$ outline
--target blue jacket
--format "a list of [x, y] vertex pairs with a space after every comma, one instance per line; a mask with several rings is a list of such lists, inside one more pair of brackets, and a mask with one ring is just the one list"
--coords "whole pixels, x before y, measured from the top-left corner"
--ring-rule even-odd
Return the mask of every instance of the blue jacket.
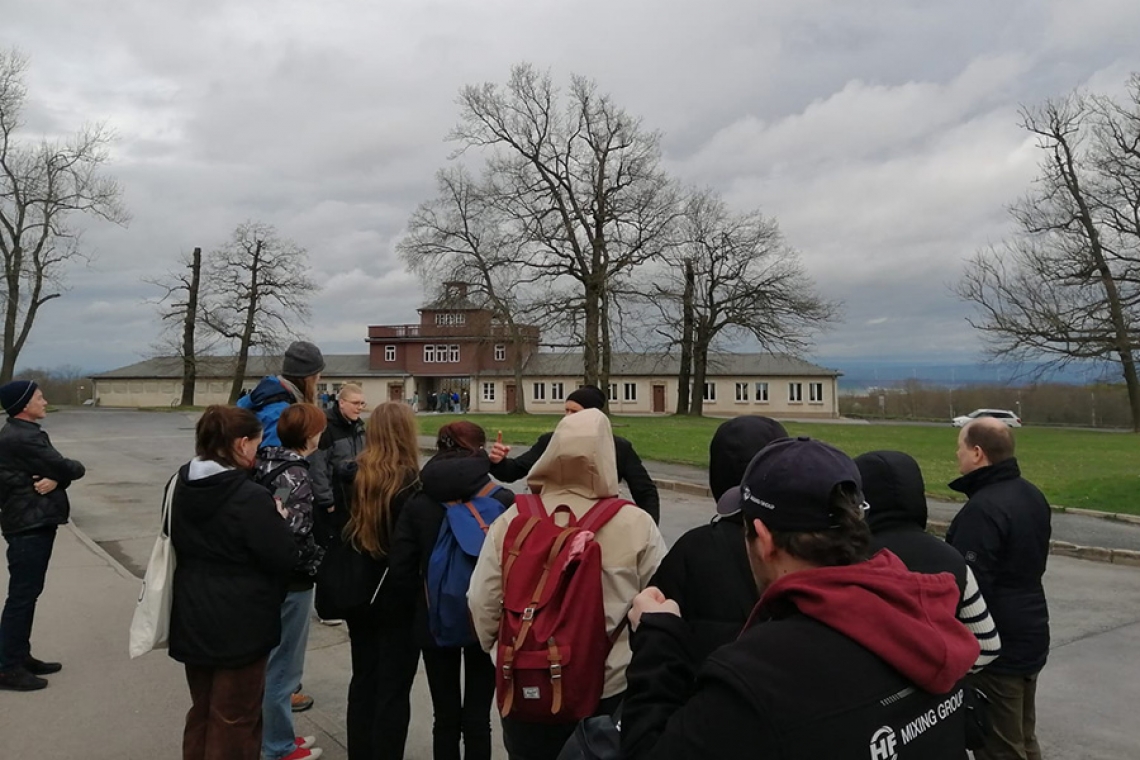
[[289, 405], [298, 401], [297, 397], [283, 384], [277, 376], [267, 376], [248, 395], [238, 399], [236, 406], [254, 411], [263, 427], [263, 436], [260, 448], [282, 445], [277, 433], [277, 423], [281, 414]]

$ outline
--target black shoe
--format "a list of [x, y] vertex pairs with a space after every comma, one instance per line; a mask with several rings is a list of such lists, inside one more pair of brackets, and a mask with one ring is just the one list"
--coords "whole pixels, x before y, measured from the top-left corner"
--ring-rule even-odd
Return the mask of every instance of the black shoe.
[[62, 664], [57, 662], [47, 662], [39, 660], [31, 656], [24, 661], [24, 668], [30, 673], [36, 676], [42, 676], [57, 673], [62, 669]]
[[31, 691], [43, 689], [48, 686], [48, 680], [38, 677], [21, 667], [0, 671], [0, 690], [23, 691]]

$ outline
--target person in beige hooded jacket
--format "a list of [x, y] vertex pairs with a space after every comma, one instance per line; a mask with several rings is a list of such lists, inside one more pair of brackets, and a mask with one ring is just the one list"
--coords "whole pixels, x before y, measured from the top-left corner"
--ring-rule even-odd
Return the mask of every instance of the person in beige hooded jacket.
[[[533, 493], [539, 493], [548, 512], [564, 503], [580, 520], [598, 500], [619, 494], [615, 451], [610, 421], [600, 410], [586, 409], [561, 419], [547, 448], [526, 479]], [[608, 635], [618, 628], [634, 596], [647, 586], [666, 551], [664, 540], [649, 514], [633, 505], [621, 509], [595, 536], [602, 549], [603, 576], [602, 581]], [[491, 524], [471, 579], [468, 600], [474, 626], [482, 647], [494, 656], [502, 610], [502, 556], [504, 539], [511, 521], [519, 514], [514, 505]], [[507, 717], [503, 721], [505, 746], [512, 760], [538, 760], [555, 757], [574, 728], [574, 724], [527, 724]], [[608, 657], [600, 712], [612, 712], [626, 687], [625, 672], [631, 658], [628, 631], [623, 631]]]

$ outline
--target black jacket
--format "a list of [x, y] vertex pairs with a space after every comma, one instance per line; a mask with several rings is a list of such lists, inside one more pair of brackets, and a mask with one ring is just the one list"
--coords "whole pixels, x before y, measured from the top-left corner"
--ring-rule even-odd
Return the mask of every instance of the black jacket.
[[996, 464], [978, 469], [950, 483], [950, 487], [967, 495], [969, 499], [952, 522], [946, 540], [963, 555], [974, 572], [1001, 635], [1003, 653], [988, 669], [997, 673], [1024, 675], [1039, 672], [1046, 662], [1050, 641], [1048, 608], [1042, 583], [1048, 555], [1051, 535], [1051, 511], [1043, 494], [1033, 485], [1021, 477], [1016, 459], [1012, 458]]
[[[749, 564], [743, 536], [743, 520], [739, 514], [718, 518], [710, 524], [694, 528], [680, 537], [662, 561], [650, 584], [661, 589], [665, 596], [678, 602], [684, 619], [692, 631], [691, 644], [696, 661], [701, 662], [719, 646], [735, 641], [760, 597]], [[731, 419], [718, 426], [709, 444], [709, 484], [714, 498], [718, 500], [730, 489], [739, 486], [747, 466], [756, 453], [773, 440], [788, 436], [781, 424], [767, 417], [747, 415]]]
[[363, 448], [365, 427], [362, 420], [349, 421], [341, 413], [336, 404], [325, 412], [327, 424], [318, 444], [318, 450], [309, 457], [311, 464], [310, 473], [314, 494], [314, 506], [319, 513], [333, 506], [344, 508], [348, 502], [343, 481], [336, 475], [347, 462], [354, 461]]
[[200, 667], [241, 668], [268, 654], [280, 640], [280, 617], [289, 575], [299, 556], [292, 532], [278, 513], [271, 494], [252, 480], [250, 470], [230, 469], [203, 478], [191, 480], [189, 463], [179, 471], [172, 504], [171, 538], [177, 562], [174, 576], [169, 653], [175, 660]]
[[872, 546], [875, 550], [888, 548], [913, 571], [927, 573], [949, 572], [954, 575], [960, 591], [966, 587], [966, 564], [961, 554], [950, 545], [925, 531], [928, 515], [923, 476], [917, 462], [907, 454], [894, 451], [875, 451], [858, 456], [855, 461], [862, 477], [864, 497], [868, 505], [866, 520], [873, 534]]
[[[49, 436], [37, 423], [10, 417], [0, 432], [0, 531], [6, 535], [65, 524], [69, 521], [70, 506], [66, 490], [72, 482], [85, 476], [85, 468], [80, 462], [63, 457], [51, 444]], [[58, 487], [46, 495], [39, 495], [34, 489], [35, 476], [57, 480]]]
[[742, 517], [738, 514], [720, 518], [709, 524], [692, 529], [681, 536], [665, 556], [649, 585], [658, 587], [666, 597], [678, 602], [684, 619], [691, 631], [690, 648], [696, 661], [701, 662], [716, 649], [735, 640], [739, 636], [750, 614], [760, 597], [749, 566], [744, 540]]
[[[627, 672], [628, 688], [623, 706], [621, 744], [626, 760], [718, 759], [866, 760], [870, 758], [905, 760], [965, 760], [961, 680], [979, 650], [972, 636], [953, 617], [957, 591], [946, 577], [911, 574], [892, 556], [885, 553], [857, 566], [802, 571], [783, 577], [777, 585], [813, 573], [830, 574], [836, 587], [820, 596], [833, 618], [827, 622], [799, 609], [800, 600], [770, 596], [777, 586], [771, 585], [747, 630], [736, 641], [715, 651], [699, 669], [693, 656], [690, 632], [681, 619], [665, 613], [644, 615], [632, 640], [634, 656]], [[916, 590], [879, 596], [874, 588], [848, 582], [847, 572], [890, 562], [890, 575]], [[844, 621], [868, 640], [866, 647], [841, 630]], [[937, 586], [938, 610], [932, 615], [928, 592]], [[887, 599], [908, 599], [891, 613]], [[906, 625], [893, 624], [897, 616], [907, 617]], [[922, 649], [925, 656], [914, 658], [915, 649]], [[837, 602], [836, 594], [852, 596]]]
[[[660, 519], [660, 507], [657, 486], [647, 472], [640, 458], [629, 441], [614, 435], [618, 479], [626, 483], [634, 502], [651, 516], [656, 524]], [[552, 431], [542, 435], [528, 451], [515, 458], [506, 458], [490, 465], [490, 474], [500, 482], [511, 483], [526, 477], [548, 446], [553, 435]]]
[[[415, 633], [418, 645], [424, 648], [436, 646], [428, 628], [426, 592], [424, 584], [429, 560], [444, 520], [445, 511], [444, 502], [468, 500], [491, 481], [488, 473], [490, 464], [485, 454], [479, 453], [473, 456], [442, 456], [438, 454], [426, 463], [421, 472], [423, 490], [408, 501], [401, 514], [396, 530], [390, 557], [390, 577], [392, 582], [410, 591], [416, 600]], [[514, 503], [514, 493], [506, 488], [501, 488], [492, 495], [507, 508]]]

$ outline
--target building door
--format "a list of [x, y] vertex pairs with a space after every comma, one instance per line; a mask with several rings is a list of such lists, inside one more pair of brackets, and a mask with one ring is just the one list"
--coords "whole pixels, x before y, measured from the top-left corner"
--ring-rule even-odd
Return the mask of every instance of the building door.
[[517, 407], [516, 388], [514, 384], [505, 384], [505, 410], [508, 412], [515, 412]]
[[403, 383], [399, 384], [389, 384], [389, 401], [403, 401]]
[[652, 411], [655, 413], [665, 413], [665, 392], [666, 390], [664, 385], [654, 385], [652, 389]]

